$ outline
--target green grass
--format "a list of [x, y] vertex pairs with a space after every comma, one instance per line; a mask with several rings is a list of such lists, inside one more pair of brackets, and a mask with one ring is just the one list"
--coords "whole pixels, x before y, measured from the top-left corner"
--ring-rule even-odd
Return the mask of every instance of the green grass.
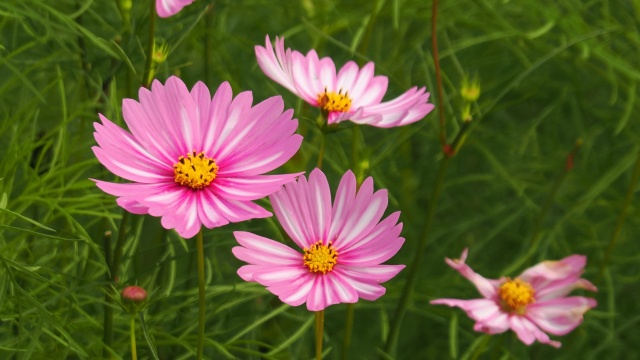
[[[442, 0], [438, 20], [438, 34], [445, 102], [418, 124], [393, 129], [361, 128], [360, 171], [375, 178], [376, 188], [390, 189], [389, 213], [401, 209], [406, 243], [390, 263], [410, 264], [421, 233], [442, 153], [438, 138], [438, 110], [445, 112], [449, 143], [462, 124], [459, 89], [464, 75], [478, 75], [483, 88], [468, 137], [449, 165], [415, 290], [400, 332], [397, 359], [578, 359], [630, 359], [640, 357], [636, 339], [640, 320], [635, 294], [640, 291], [640, 219], [633, 171], [639, 156], [640, 4], [628, 1]], [[109, 275], [107, 262], [117, 237], [122, 212], [112, 197], [100, 191], [90, 179], [117, 180], [93, 157], [93, 125], [99, 112], [122, 125], [120, 105], [124, 97], [136, 98], [144, 71], [149, 21], [147, 1], [133, 1], [130, 26], [123, 21], [115, 1], [7, 0], [0, 2], [0, 327], [0, 359], [94, 359], [102, 356], [104, 306], [114, 307], [113, 358], [130, 358], [128, 315], [116, 304], [105, 303]], [[235, 92], [253, 90], [255, 102], [280, 94], [299, 120], [305, 141], [299, 154], [282, 171], [310, 171], [315, 166], [320, 140], [315, 111], [262, 74], [255, 59], [254, 45], [263, 45], [265, 34], [286, 36], [286, 46], [305, 53], [312, 48], [338, 63], [375, 61], [376, 73], [390, 77], [387, 100], [414, 85], [427, 86], [436, 102], [435, 70], [431, 47], [431, 3], [417, 0], [329, 1], [198, 0], [173, 18], [157, 19], [156, 36], [167, 41], [172, 52], [155, 74], [161, 81], [176, 73], [190, 86], [202, 80], [212, 89], [229, 80]], [[427, 303], [438, 297], [476, 298], [474, 287], [444, 263], [444, 257], [458, 257], [464, 247], [470, 247], [469, 265], [485, 276], [514, 275], [537, 262], [580, 253], [589, 256], [584, 277], [596, 283], [598, 305], [570, 335], [555, 338], [563, 343], [561, 350], [538, 344], [526, 347], [511, 333], [489, 336], [472, 331], [472, 322], [459, 310]], [[206, 357], [218, 359], [310, 359], [314, 353], [313, 316], [303, 307], [289, 308], [258, 284], [243, 282], [235, 273], [241, 262], [232, 256], [233, 230], [244, 229], [285, 241], [274, 218], [205, 230], [207, 298]], [[118, 285], [140, 284], [150, 291], [150, 304], [144, 315], [146, 335], [138, 328], [138, 357], [153, 358], [152, 347], [161, 359], [194, 358], [198, 315], [195, 244], [161, 228], [158, 218], [133, 215], [129, 220]], [[409, 269], [385, 284], [388, 293], [376, 302], [361, 301], [355, 305], [355, 329], [349, 354], [352, 359], [378, 359]], [[329, 135], [323, 168], [333, 185], [351, 165], [353, 134], [348, 130]], [[327, 308], [324, 347], [326, 360], [341, 358], [346, 304]], [[578, 139], [582, 140], [571, 171], [563, 175], [566, 159]], [[605, 265], [607, 249], [617, 226], [620, 234]], [[514, 266], [526, 254], [534, 237], [537, 245], [529, 259]], [[556, 193], [548, 200], [555, 182], [564, 175]]]

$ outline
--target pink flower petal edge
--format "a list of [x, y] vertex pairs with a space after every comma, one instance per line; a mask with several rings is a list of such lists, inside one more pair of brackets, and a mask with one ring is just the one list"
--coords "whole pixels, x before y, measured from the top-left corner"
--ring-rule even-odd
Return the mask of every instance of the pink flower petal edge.
[[265, 286], [282, 301], [292, 306], [298, 306], [305, 303], [309, 311], [318, 311], [336, 303], [354, 303], [360, 298], [372, 301], [382, 296], [386, 289], [379, 284], [392, 279], [405, 265], [382, 265], [396, 253], [405, 241], [399, 235], [403, 224], [397, 223], [400, 213], [395, 213], [381, 221], [387, 205], [387, 194], [385, 190], [373, 191], [373, 180], [369, 177], [357, 191], [355, 175], [349, 171], [342, 177], [333, 204], [327, 179], [320, 169], [315, 169], [307, 178], [301, 177], [296, 181], [285, 184], [283, 189], [269, 196], [276, 216], [289, 237], [300, 249], [307, 250], [320, 240], [327, 250], [329, 245], [338, 254], [335, 262], [327, 272], [312, 271], [303, 258], [304, 254], [276, 241], [247, 232], [238, 231], [233, 233], [240, 246], [231, 249], [236, 258], [247, 263], [237, 271], [242, 280], [257, 282]]
[[283, 38], [276, 37], [275, 50], [267, 34], [264, 47], [257, 45], [255, 49], [258, 64], [266, 75], [292, 92], [314, 107], [324, 108], [319, 101], [321, 94], [328, 92], [346, 94], [352, 103], [347, 111], [326, 109], [328, 124], [336, 124], [343, 121], [349, 120], [358, 124], [364, 124], [384, 128], [407, 125], [420, 120], [433, 110], [435, 105], [428, 103], [429, 95], [425, 88], [413, 87], [393, 100], [382, 102], [388, 86], [388, 77], [379, 75], [374, 77], [374, 63], [370, 62], [361, 68], [353, 61], [347, 62], [339, 71], [330, 57], [319, 58], [315, 50], [310, 50], [306, 56], [295, 50], [285, 49]]
[[580, 278], [586, 264], [586, 257], [582, 255], [572, 255], [558, 261], [546, 261], [527, 269], [517, 277], [516, 281], [526, 282], [533, 290], [531, 302], [517, 311], [509, 307], [507, 300], [501, 297], [501, 286], [511, 279], [503, 278], [495, 280], [487, 279], [476, 273], [465, 263], [469, 249], [464, 249], [460, 259], [446, 259], [447, 263], [475, 285], [483, 298], [471, 300], [449, 299], [437, 299], [429, 302], [434, 305], [438, 304], [461, 308], [475, 321], [474, 330], [491, 334], [501, 333], [511, 329], [524, 344], [529, 345], [536, 341], [558, 348], [562, 343], [550, 339], [547, 333], [554, 335], [565, 335], [574, 329], [582, 322], [584, 313], [598, 305], [595, 299], [581, 296], [565, 296], [574, 289], [579, 288], [597, 292], [596, 287], [588, 281]]
[[165, 18], [175, 15], [185, 7], [191, 4], [194, 0], [156, 0], [156, 11], [160, 17]]
[[[207, 87], [199, 81], [190, 91], [178, 77], [170, 77], [164, 85], [156, 80], [149, 90], [141, 88], [139, 94], [140, 102], [130, 99], [123, 100], [123, 117], [129, 128], [129, 133], [100, 114], [101, 123], [94, 123], [95, 131], [94, 136], [98, 144], [92, 148], [99, 161], [114, 174], [132, 182], [116, 183], [94, 180], [100, 189], [117, 197], [117, 203], [130, 212], [161, 217], [162, 225], [168, 229], [174, 229], [184, 238], [192, 237], [204, 226], [210, 228], [251, 219], [268, 217], [273, 214], [251, 202], [269, 195], [301, 174], [263, 175], [282, 165], [295, 154], [301, 145], [302, 137], [296, 133], [297, 120], [292, 119], [293, 110], [285, 110], [281, 97], [273, 97], [254, 105], [251, 92], [242, 92], [234, 98], [229, 83], [223, 82], [212, 97]], [[184, 157], [193, 152], [202, 153], [218, 166], [217, 174], [211, 183], [197, 189], [177, 182], [174, 167]]]

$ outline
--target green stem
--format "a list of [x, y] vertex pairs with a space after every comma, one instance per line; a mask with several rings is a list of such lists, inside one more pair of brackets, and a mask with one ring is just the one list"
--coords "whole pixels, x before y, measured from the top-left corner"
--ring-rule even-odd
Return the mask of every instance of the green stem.
[[320, 169], [322, 168], [324, 154], [325, 152], [326, 140], [327, 134], [323, 130], [321, 137], [321, 142], [319, 151], [317, 164], [317, 168]]
[[149, 31], [148, 43], [147, 54], [143, 79], [143, 86], [147, 88], [149, 87], [152, 81], [153, 74], [152, 73], [153, 58], [153, 54], [155, 43], [156, 12], [156, 0], [150, 0], [151, 5], [150, 8], [150, 12], [149, 16], [150, 20]]
[[[115, 249], [113, 251], [113, 262], [107, 262], [110, 275], [108, 287], [105, 296], [105, 304], [103, 328], [103, 342], [105, 346], [103, 350], [103, 358], [109, 358], [109, 348], [111, 348], [113, 336], [113, 304], [115, 295], [112, 291], [112, 285], [116, 283], [118, 279], [118, 272], [122, 256], [126, 232], [125, 230], [128, 222], [129, 212], [124, 209], [118, 232], [118, 237]], [[111, 248], [105, 248], [105, 252], [110, 252]], [[105, 257], [110, 259], [110, 254]]]
[[199, 293], [199, 316], [198, 333], [197, 356], [198, 360], [202, 359], [204, 346], [205, 324], [205, 281], [204, 260], [204, 256], [203, 233], [201, 228], [196, 237], [197, 247], [198, 283]]
[[351, 303], [347, 304], [347, 309], [345, 329], [345, 335], [343, 344], [342, 359], [345, 360], [348, 358], [348, 351], [350, 347], [354, 320], [354, 304]]
[[446, 173], [451, 157], [445, 155], [440, 164], [436, 180], [427, 211], [425, 225], [414, 256], [409, 274], [399, 301], [385, 346], [384, 351], [393, 357], [396, 347], [401, 325], [406, 312], [406, 308], [414, 290], [414, 286], [428, 240], [437, 204], [443, 185]]
[[631, 181], [628, 189], [621, 209], [619, 214], [605, 254], [605, 257], [599, 269], [598, 283], [608, 266], [610, 261], [613, 250], [615, 247], [627, 214], [627, 210], [631, 202], [640, 176], [640, 150], [634, 168]]
[[137, 360], [136, 340], [135, 333], [135, 315], [131, 315], [130, 324], [130, 335], [132, 360]]
[[316, 353], [316, 360], [322, 360], [322, 348], [323, 336], [324, 314], [324, 309], [319, 311], [315, 312], [315, 331]]

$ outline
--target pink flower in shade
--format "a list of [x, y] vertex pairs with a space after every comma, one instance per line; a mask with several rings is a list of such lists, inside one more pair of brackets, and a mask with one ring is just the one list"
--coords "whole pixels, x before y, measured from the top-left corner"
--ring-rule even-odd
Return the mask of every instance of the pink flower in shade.
[[156, 0], [156, 10], [159, 16], [163, 18], [166, 18], [174, 15], [180, 11], [186, 6], [191, 4], [194, 0]]
[[385, 293], [385, 288], [379, 285], [395, 276], [405, 265], [380, 265], [397, 253], [405, 240], [399, 236], [403, 224], [397, 222], [401, 213], [397, 212], [380, 221], [387, 206], [388, 198], [386, 189], [373, 192], [373, 179], [368, 177], [357, 192], [355, 175], [349, 170], [341, 179], [333, 205], [329, 185], [325, 175], [317, 168], [311, 173], [308, 182], [303, 176], [298, 181], [286, 184], [284, 188], [270, 196], [274, 211], [284, 230], [303, 252], [299, 252], [281, 243], [247, 232], [234, 232], [235, 237], [241, 246], [232, 248], [235, 257], [250, 264], [241, 267], [237, 272], [243, 280], [259, 282], [288, 305], [297, 306], [306, 302], [309, 311], [318, 311], [336, 303], [354, 303], [359, 299], [376, 300]]
[[206, 85], [199, 81], [190, 92], [178, 77], [170, 77], [163, 86], [158, 80], [154, 81], [150, 91], [144, 88], [139, 91], [140, 102], [130, 99], [123, 99], [123, 117], [131, 132], [125, 131], [100, 114], [101, 124], [95, 123], [95, 138], [99, 146], [94, 146], [93, 151], [100, 162], [113, 173], [134, 183], [113, 183], [95, 180], [101, 190], [118, 197], [117, 203], [128, 211], [137, 214], [150, 214], [161, 218], [162, 225], [168, 229], [174, 228], [184, 238], [193, 237], [203, 225], [211, 228], [255, 218], [270, 217], [271, 213], [250, 201], [269, 195], [300, 174], [262, 175], [282, 165], [295, 154], [301, 145], [302, 137], [296, 134], [297, 120], [292, 119], [293, 110], [283, 111], [284, 105], [281, 97], [272, 97], [252, 107], [252, 92], [241, 92], [233, 100], [231, 86], [226, 82], [222, 83], [212, 98]]
[[406, 125], [420, 120], [434, 108], [433, 104], [427, 103], [429, 96], [424, 87], [420, 88], [414, 87], [398, 97], [388, 102], [381, 102], [387, 90], [388, 80], [386, 76], [374, 76], [374, 62], [369, 62], [361, 70], [355, 62], [349, 61], [338, 72], [332, 59], [328, 57], [320, 59], [315, 50], [309, 51], [306, 56], [297, 51], [284, 48], [284, 39], [276, 37], [276, 47], [275, 51], [267, 34], [265, 47], [259, 46], [255, 47], [258, 64], [266, 75], [298, 96], [327, 115], [328, 124], [335, 124], [347, 120], [360, 124], [365, 124], [385, 128]]
[[468, 249], [464, 249], [461, 259], [452, 260], [447, 258], [446, 262], [475, 285], [483, 298], [474, 300], [442, 299], [432, 300], [430, 304], [440, 304], [461, 308], [475, 321], [474, 330], [491, 334], [502, 333], [511, 328], [523, 343], [531, 345], [535, 340], [556, 347], [560, 347], [560, 342], [551, 340], [545, 332], [555, 335], [566, 335], [582, 322], [584, 313], [598, 304], [594, 299], [580, 296], [567, 296], [573, 289], [580, 288], [597, 292], [596, 287], [586, 279], [580, 278], [586, 264], [586, 257], [582, 255], [572, 255], [558, 261], [545, 261], [526, 270], [514, 279], [504, 277], [496, 280], [487, 279], [476, 273], [465, 263]]

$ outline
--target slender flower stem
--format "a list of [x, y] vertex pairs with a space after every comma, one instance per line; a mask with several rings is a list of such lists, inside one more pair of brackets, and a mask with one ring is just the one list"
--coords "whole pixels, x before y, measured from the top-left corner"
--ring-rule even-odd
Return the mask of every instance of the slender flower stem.
[[409, 300], [411, 298], [418, 272], [428, 240], [437, 204], [443, 185], [447, 169], [452, 157], [444, 156], [440, 164], [436, 180], [430, 200], [426, 216], [426, 220], [419, 243], [412, 262], [410, 271], [398, 304], [395, 314], [385, 346], [384, 351], [393, 357], [397, 343], [401, 325], [404, 317]]
[[203, 357], [205, 326], [205, 283], [204, 260], [204, 256], [203, 233], [201, 228], [196, 237], [197, 247], [198, 284], [199, 292], [199, 315], [198, 334], [197, 355], [197, 359], [199, 360], [203, 358]]
[[135, 331], [135, 315], [131, 315], [130, 324], [131, 354], [131, 356], [132, 360], [137, 360], [136, 340]]
[[147, 54], [143, 79], [143, 86], [148, 88], [152, 81], [153, 75], [152, 71], [153, 61], [153, 53], [155, 45], [155, 38], [156, 16], [156, 0], [150, 0], [150, 12], [149, 17], [150, 21]]
[[632, 200], [639, 178], [640, 180], [640, 152], [639, 150], [634, 168], [631, 181], [619, 214], [606, 251], [604, 260], [600, 267], [597, 283], [600, 280], [609, 264], [611, 256], [616, 244], [626, 217], [628, 208]]
[[438, 0], [433, 0], [432, 7], [432, 16], [431, 23], [432, 27], [431, 32], [432, 48], [434, 61], [437, 86], [438, 107], [440, 130], [440, 141], [443, 148], [446, 146], [447, 142], [444, 113], [443, 100], [443, 89], [441, 71], [438, 48], [437, 35], [437, 22], [438, 4]]
[[321, 169], [322, 167], [324, 154], [325, 152], [326, 140], [327, 134], [323, 130], [321, 137], [321, 142], [318, 157], [317, 168]]
[[315, 331], [316, 353], [316, 360], [322, 360], [322, 348], [323, 338], [324, 316], [324, 309], [319, 311], [315, 312]]
[[343, 343], [342, 360], [346, 360], [348, 357], [348, 351], [350, 347], [354, 320], [354, 304], [350, 303], [347, 306], [346, 320], [345, 327], [345, 335]]
[[[108, 287], [105, 296], [105, 303], [103, 329], [103, 342], [105, 346], [103, 350], [103, 358], [109, 358], [109, 349], [112, 345], [113, 333], [113, 305], [115, 295], [112, 290], [112, 285], [118, 281], [118, 272], [122, 255], [126, 231], [125, 231], [130, 213], [123, 209], [123, 214], [119, 226], [117, 243], [113, 252], [113, 262], [107, 262], [110, 275]], [[106, 253], [110, 252], [111, 248], [105, 248]], [[111, 256], [107, 254], [106, 258], [111, 258]]]

